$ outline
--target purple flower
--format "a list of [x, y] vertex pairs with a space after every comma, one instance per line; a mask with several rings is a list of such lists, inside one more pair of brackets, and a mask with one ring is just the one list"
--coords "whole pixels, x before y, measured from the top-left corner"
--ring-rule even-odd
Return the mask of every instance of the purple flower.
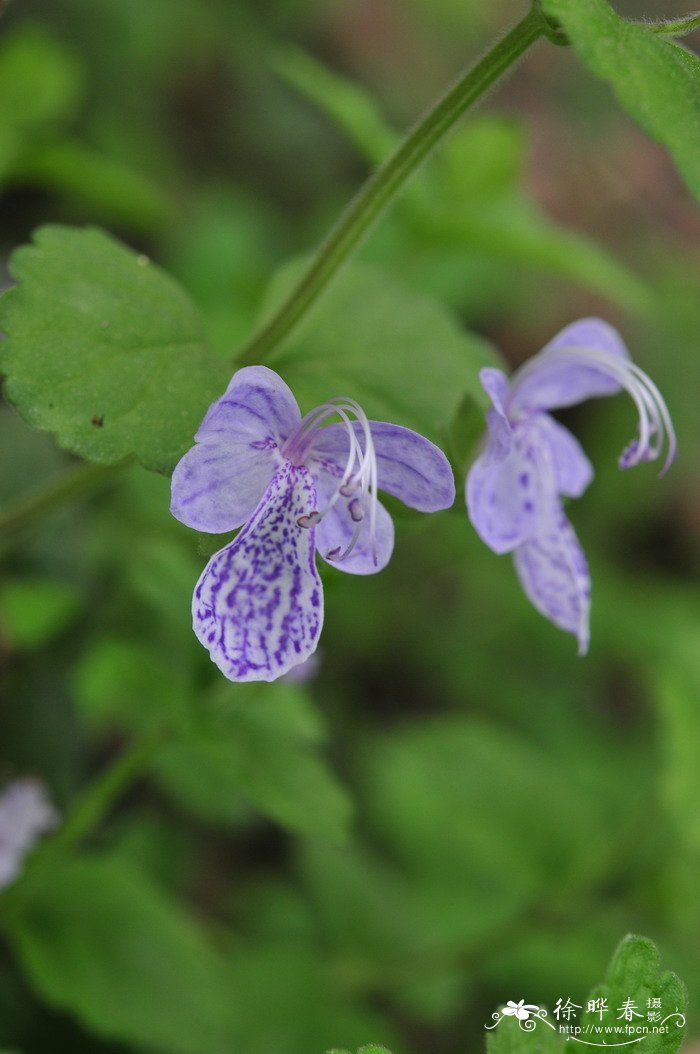
[[575, 405], [589, 398], [612, 395], [624, 389], [631, 396], [639, 416], [638, 436], [619, 457], [621, 469], [659, 458], [667, 445], [663, 473], [675, 457], [676, 441], [673, 426], [664, 400], [651, 379], [630, 360], [629, 354], [618, 333], [603, 321], [592, 318], [579, 320], [562, 330], [543, 350], [522, 366], [510, 380], [499, 369], [483, 368], [480, 380], [493, 405], [487, 414], [488, 433], [484, 449], [467, 476], [466, 497], [469, 516], [479, 535], [496, 553], [513, 552], [516, 569], [526, 595], [543, 615], [578, 638], [579, 654], [587, 653], [589, 638], [590, 579], [585, 556], [562, 507], [561, 497], [580, 497], [593, 477], [593, 469], [576, 439], [546, 411]]
[[0, 795], [0, 890], [10, 885], [20, 874], [25, 856], [40, 837], [58, 825], [59, 816], [48, 798], [42, 782], [31, 778], [26, 778], [12, 782], [6, 786]]
[[332, 566], [357, 575], [376, 573], [388, 563], [394, 545], [393, 521], [377, 497], [378, 488], [425, 513], [445, 508], [454, 503], [454, 478], [446, 458], [436, 446], [408, 428], [369, 420], [353, 398], [332, 399], [302, 417], [292, 392], [277, 374], [263, 366], [239, 369], [224, 395], [210, 407], [195, 437], [196, 444], [181, 460], [173, 473], [171, 513], [188, 526], [213, 534], [242, 528], [235, 540], [212, 557], [193, 592], [193, 630], [224, 674], [233, 681], [273, 680], [308, 658], [316, 649], [323, 621], [323, 592], [315, 561], [316, 549]]

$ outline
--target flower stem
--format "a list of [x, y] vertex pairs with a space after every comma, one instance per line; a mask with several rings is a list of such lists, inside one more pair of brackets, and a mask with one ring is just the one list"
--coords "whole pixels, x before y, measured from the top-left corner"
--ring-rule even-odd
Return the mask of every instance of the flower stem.
[[0, 510], [0, 551], [18, 534], [28, 528], [69, 499], [93, 490], [112, 479], [122, 466], [102, 466], [85, 463], [38, 487]]
[[423, 160], [472, 104], [486, 92], [546, 30], [545, 20], [536, 6], [527, 15], [452, 86], [408, 134], [389, 157], [367, 181], [356, 197], [348, 205], [312, 259], [306, 271], [293, 291], [263, 327], [239, 353], [236, 362], [240, 365], [264, 362], [306, 315], [341, 267], [362, 242], [379, 216], [385, 211]]

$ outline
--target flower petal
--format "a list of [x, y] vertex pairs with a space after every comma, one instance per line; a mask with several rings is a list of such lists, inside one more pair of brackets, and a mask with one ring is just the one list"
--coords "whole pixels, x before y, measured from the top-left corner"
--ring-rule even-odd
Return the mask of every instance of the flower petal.
[[277, 374], [265, 367], [247, 367], [235, 373], [225, 394], [210, 407], [196, 435], [196, 444], [178, 463], [172, 477], [171, 513], [182, 522], [195, 529], [209, 533], [222, 533], [239, 527], [251, 516], [280, 462], [278, 448], [300, 419], [299, 409], [290, 390]]
[[[388, 564], [394, 548], [394, 530], [392, 518], [382, 504], [377, 500], [375, 507], [375, 525], [374, 548], [371, 543], [369, 502], [365, 498], [364, 515], [358, 537], [349, 555], [341, 560], [329, 558], [328, 553], [338, 549], [341, 555], [346, 551], [353, 537], [357, 524], [350, 515], [348, 499], [341, 497], [325, 514], [316, 528], [316, 543], [319, 554], [333, 567], [352, 574], [367, 575], [379, 572]], [[320, 473], [315, 477], [320, 503], [335, 490], [338, 480], [324, 473]]]
[[586, 654], [589, 642], [590, 578], [586, 558], [574, 531], [559, 504], [553, 509], [548, 527], [521, 545], [514, 553], [515, 565], [523, 589], [537, 610], [558, 627], [577, 636], [580, 656]]
[[[385, 422], [369, 421], [376, 458], [378, 488], [396, 497], [409, 507], [425, 512], [433, 512], [452, 506], [455, 496], [455, 485], [452, 470], [446, 457], [436, 445], [411, 429]], [[343, 425], [333, 424], [319, 430], [314, 442], [311, 460], [319, 460], [318, 455], [344, 467], [349, 447], [348, 433]], [[362, 444], [363, 427], [356, 421], [353, 427]]]
[[547, 414], [539, 414], [536, 418], [536, 424], [549, 448], [555, 479], [557, 493], [571, 497], [580, 497], [593, 479], [594, 472], [591, 464], [576, 438], [563, 426]]
[[297, 522], [300, 516], [306, 516], [317, 506], [313, 478], [306, 468], [285, 464], [273, 478], [255, 513], [233, 542], [212, 557], [200, 578], [193, 597], [193, 622], [196, 635], [209, 651], [212, 659], [228, 678], [235, 681], [274, 680], [305, 659], [315, 650], [323, 622], [323, 598], [321, 582], [316, 569], [314, 530], [300, 527]]
[[593, 397], [609, 396], [622, 390], [620, 384], [613, 378], [594, 364], [586, 365], [579, 361], [567, 361], [566, 349], [591, 350], [630, 359], [629, 354], [620, 336], [615, 329], [601, 319], [587, 318], [573, 323], [561, 331], [546, 346], [515, 373], [511, 382], [510, 413], [514, 413], [553, 409], [574, 405]]
[[251, 441], [260, 441], [270, 437], [279, 443], [284, 440], [299, 422], [301, 417], [298, 405], [290, 389], [278, 374], [263, 365], [240, 368], [233, 376], [224, 395], [209, 408], [195, 437], [198, 442], [216, 437], [227, 439], [232, 438]]
[[503, 459], [496, 444], [491, 439], [484, 451], [471, 467], [466, 480], [466, 500], [470, 520], [483, 541], [497, 554], [511, 551], [528, 539], [541, 527], [543, 515], [549, 509], [553, 495], [553, 476], [543, 470], [542, 450], [538, 451], [539, 437], [537, 431], [530, 428], [529, 423], [514, 430], [514, 441], [510, 453]]

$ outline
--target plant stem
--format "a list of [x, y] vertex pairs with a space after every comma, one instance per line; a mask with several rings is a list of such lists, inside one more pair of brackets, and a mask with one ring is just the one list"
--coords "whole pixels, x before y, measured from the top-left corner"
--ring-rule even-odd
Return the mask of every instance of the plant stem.
[[93, 490], [112, 479], [122, 466], [101, 466], [85, 463], [38, 487], [27, 495], [23, 495], [0, 511], [0, 549], [15, 536], [61, 505], [68, 499]]
[[656, 22], [643, 22], [637, 23], [652, 32], [658, 34], [674, 36], [681, 36], [687, 34], [700, 27], [700, 13], [685, 16], [678, 19], [668, 20], [663, 20]]
[[534, 8], [474, 66], [470, 68], [407, 135], [389, 157], [369, 179], [343, 212], [314, 256], [296, 287], [272, 317], [240, 352], [236, 359], [239, 365], [264, 362], [305, 316], [345, 262], [364, 240], [376, 220], [388, 207], [420, 164], [470, 106], [478, 100], [494, 82], [500, 78], [535, 41], [546, 33], [546, 24], [538, 9]]
[[161, 728], [146, 734], [127, 749], [104, 771], [94, 781], [81, 795], [47, 848], [52, 855], [56, 852], [62, 853], [73, 848], [97, 827], [123, 792], [150, 764], [157, 750], [165, 739], [165, 733]]

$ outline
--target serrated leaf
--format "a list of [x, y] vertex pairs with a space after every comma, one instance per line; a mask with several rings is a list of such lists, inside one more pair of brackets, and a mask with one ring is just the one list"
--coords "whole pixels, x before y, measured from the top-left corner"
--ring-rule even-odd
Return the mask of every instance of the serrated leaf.
[[72, 1014], [94, 1033], [166, 1054], [217, 1054], [231, 1047], [225, 1024], [235, 994], [224, 986], [221, 965], [192, 921], [156, 886], [120, 858], [94, 857], [77, 858], [54, 866], [49, 880], [34, 888], [19, 913], [12, 915], [8, 936], [33, 987], [50, 1005]]
[[6, 375], [6, 395], [30, 425], [54, 432], [61, 446], [95, 463], [112, 464], [134, 455], [146, 468], [168, 473], [187, 448], [208, 406], [224, 390], [231, 370], [208, 350], [200, 317], [184, 291], [157, 267], [101, 231], [51, 225], [37, 230], [34, 244], [20, 248], [12, 256], [11, 271], [19, 284], [0, 299], [0, 329], [9, 335], [0, 345], [0, 368]]
[[[374, 267], [355, 264], [345, 270], [298, 333], [268, 361], [291, 386], [305, 411], [339, 394], [347, 394], [358, 400], [370, 417], [406, 425], [436, 439], [446, 430], [463, 396], [469, 391], [483, 405], [484, 396], [477, 378], [480, 368], [497, 362], [496, 352], [481, 338], [460, 329], [455, 319], [439, 303], [408, 289]], [[283, 299], [293, 286], [304, 265], [297, 260], [276, 275], [268, 296], [268, 310]]]
[[544, 11], [561, 24], [567, 36], [585, 63], [594, 74], [611, 84], [621, 104], [649, 135], [668, 149], [687, 185], [696, 197], [700, 199], [700, 140], [696, 134], [700, 119], [700, 59], [681, 45], [661, 38], [642, 24], [635, 24], [621, 19], [605, 0], [541, 0]]
[[[687, 999], [685, 987], [677, 975], [669, 971], [661, 973], [658, 950], [652, 941], [641, 936], [629, 935], [622, 940], [615, 953], [608, 969], [605, 982], [592, 989], [587, 1000], [604, 999], [608, 1008], [601, 1017], [599, 1013], [584, 1009], [579, 1022], [584, 1029], [591, 1026], [591, 1034], [597, 1041], [614, 1047], [630, 1037], [627, 1033], [595, 1034], [592, 1029], [599, 1026], [623, 1027], [627, 1024], [646, 1027], [647, 1031], [635, 1046], [643, 1054], [675, 1054], [685, 1037], [685, 1014]], [[650, 1023], [647, 1017], [649, 1009], [654, 1013], [654, 1000], [658, 1000], [660, 1017]], [[570, 1054], [580, 1045], [569, 1040], [566, 1051]], [[630, 1008], [625, 1016], [624, 1004], [631, 1004]], [[661, 1028], [659, 1032], [653, 1033], [654, 1026]]]

